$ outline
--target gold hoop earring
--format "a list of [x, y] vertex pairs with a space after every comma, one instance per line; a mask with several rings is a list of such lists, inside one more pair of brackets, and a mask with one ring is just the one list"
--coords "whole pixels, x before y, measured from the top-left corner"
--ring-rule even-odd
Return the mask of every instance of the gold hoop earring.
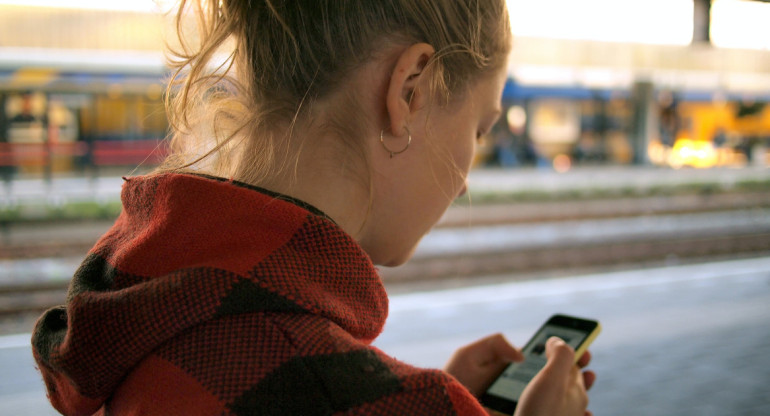
[[388, 148], [384, 141], [384, 128], [381, 132], [380, 137], [380, 141], [384, 149], [390, 154], [390, 158], [393, 158], [393, 156], [402, 153], [407, 150], [411, 143], [412, 138], [408, 128], [405, 128], [407, 132], [408, 138], [407, 144], [401, 149], [396, 151], [394, 151]]

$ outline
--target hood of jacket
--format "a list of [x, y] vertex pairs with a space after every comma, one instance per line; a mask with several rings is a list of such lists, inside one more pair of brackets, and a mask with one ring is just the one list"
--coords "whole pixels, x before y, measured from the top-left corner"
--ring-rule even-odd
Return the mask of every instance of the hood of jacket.
[[257, 312], [295, 312], [316, 314], [331, 320], [362, 342], [369, 343], [381, 332], [387, 315], [387, 300], [384, 288], [370, 259], [357, 243], [320, 211], [299, 201], [233, 181], [190, 174], [161, 174], [126, 179], [122, 192], [123, 211], [112, 228], [94, 246], [73, 277], [65, 305], [51, 309], [38, 320], [32, 337], [33, 351], [53, 406], [66, 415], [90, 415], [100, 408], [124, 378], [148, 353], [192, 327], [227, 315]]

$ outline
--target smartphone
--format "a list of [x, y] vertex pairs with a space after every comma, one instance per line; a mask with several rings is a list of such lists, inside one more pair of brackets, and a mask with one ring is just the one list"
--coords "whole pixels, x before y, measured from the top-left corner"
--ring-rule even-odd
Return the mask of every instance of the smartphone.
[[598, 321], [559, 314], [549, 318], [526, 344], [523, 349], [525, 361], [509, 364], [487, 389], [481, 398], [482, 405], [503, 415], [512, 415], [516, 408], [517, 403], [523, 391], [532, 378], [544, 367], [547, 361], [545, 351], [546, 341], [553, 336], [561, 338], [575, 350], [575, 360], [577, 361], [600, 332], [601, 327]]

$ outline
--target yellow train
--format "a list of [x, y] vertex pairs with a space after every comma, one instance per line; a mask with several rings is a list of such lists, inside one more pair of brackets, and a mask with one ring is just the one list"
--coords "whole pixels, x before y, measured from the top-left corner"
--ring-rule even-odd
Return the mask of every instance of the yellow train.
[[661, 139], [654, 141], [650, 147], [650, 158], [653, 162], [678, 167], [688, 166], [702, 168], [717, 166], [744, 166], [748, 164], [770, 166], [770, 159], [767, 151], [770, 139], [770, 107], [762, 102], [748, 100], [744, 101], [729, 101], [717, 99], [709, 102], [705, 101], [682, 102], [677, 106], [676, 115], [680, 121], [675, 132], [675, 141], [667, 147]]

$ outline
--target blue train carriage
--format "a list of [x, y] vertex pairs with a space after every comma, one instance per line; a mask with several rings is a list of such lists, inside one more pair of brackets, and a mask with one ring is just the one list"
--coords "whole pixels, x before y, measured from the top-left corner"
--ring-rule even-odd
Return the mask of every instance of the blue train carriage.
[[557, 170], [567, 170], [574, 164], [625, 164], [633, 162], [633, 152], [629, 137], [630, 125], [633, 116], [629, 90], [625, 88], [593, 88], [569, 85], [522, 85], [512, 78], [507, 82], [503, 95], [504, 115], [487, 138], [481, 152], [482, 164], [506, 167], [532, 165], [552, 167]]

